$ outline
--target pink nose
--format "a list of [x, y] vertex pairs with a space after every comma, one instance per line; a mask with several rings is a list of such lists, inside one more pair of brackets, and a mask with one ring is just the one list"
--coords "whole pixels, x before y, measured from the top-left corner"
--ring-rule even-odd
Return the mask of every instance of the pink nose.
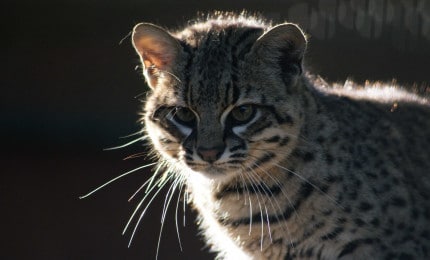
[[224, 147], [215, 147], [213, 148], [197, 148], [197, 153], [200, 157], [201, 159], [210, 163], [211, 163], [219, 159], [221, 156], [224, 150]]

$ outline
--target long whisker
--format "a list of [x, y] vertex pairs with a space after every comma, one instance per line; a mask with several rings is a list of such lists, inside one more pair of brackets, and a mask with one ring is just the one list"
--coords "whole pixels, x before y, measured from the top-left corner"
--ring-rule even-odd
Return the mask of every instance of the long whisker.
[[158, 258], [159, 250], [160, 246], [161, 238], [164, 226], [167, 210], [172, 200], [174, 194], [179, 183], [179, 179], [175, 179], [168, 191], [166, 197], [165, 203], [163, 207], [163, 211], [162, 215], [160, 231], [157, 244], [156, 257], [157, 260]]
[[187, 226], [186, 225], [186, 205], [188, 201], [188, 197], [189, 195], [187, 190], [185, 190], [184, 193], [183, 209], [183, 227]]
[[263, 248], [264, 230], [264, 220], [262, 208], [259, 196], [258, 197], [258, 193], [254, 183], [254, 181], [251, 177], [251, 175], [246, 175], [244, 176], [249, 178], [248, 179], [251, 185], [251, 187], [256, 195], [257, 200], [260, 211], [261, 225], [261, 234], [260, 247], [261, 252]]
[[[242, 173], [243, 172], [240, 172], [240, 176], [244, 187], [248, 194], [249, 207], [250, 213], [249, 212], [250, 216], [249, 231], [249, 236], [251, 235], [252, 227], [252, 223], [253, 213], [252, 206], [251, 197], [250, 193], [246, 184], [248, 182], [246, 182]], [[246, 195], [245, 197], [245, 206], [246, 204]]]
[[131, 202], [131, 199], [132, 201], [134, 197], [151, 181], [151, 178], [148, 179], [133, 193], [128, 200], [128, 202]]
[[177, 180], [176, 178], [172, 183], [167, 192], [165, 196], [165, 200], [164, 201], [162, 215], [161, 219], [161, 223], [164, 223], [168, 207], [174, 194], [174, 190], [175, 191], [177, 186], [179, 182], [178, 178]]
[[[298, 217], [298, 214], [289, 198], [289, 197], [282, 188], [280, 182], [272, 176], [266, 171], [260, 168], [261, 167], [255, 164], [258, 167], [268, 176], [277, 183], [281, 187], [281, 191], [287, 200], [290, 205], [291, 206], [292, 206]], [[273, 194], [272, 192], [265, 182], [261, 179], [261, 177], [257, 174], [250, 168], [251, 172], [256, 175], [257, 178], [259, 178], [260, 182], [264, 185], [269, 192], [269, 193], [273, 198]], [[288, 227], [287, 222], [284, 215], [282, 215], [282, 218], [285, 224], [286, 231], [289, 237], [290, 237], [290, 242], [292, 246], [293, 244], [291, 238], [291, 234]], [[268, 193], [263, 189], [263, 191], [269, 199], [270, 205], [271, 203], [272, 208], [276, 208], [275, 207], [271, 198], [272, 197], [268, 197]], [[284, 212], [283, 211], [278, 202], [278, 200], [274, 199], [277, 208], [280, 212]], [[270, 232], [270, 227], [269, 220], [267, 212], [267, 207], [266, 210], [266, 215], [268, 223], [269, 230]], [[276, 214], [276, 219], [280, 222], [281, 222], [278, 216]], [[271, 233], [269, 233], [272, 243]], [[282, 229], [284, 226], [282, 225], [281, 225]]]
[[141, 134], [145, 131], [142, 130], [140, 130], [134, 133], [128, 134], [130, 135], [121, 136], [120, 139], [123, 139], [138, 135], [143, 135]]
[[103, 188], [121, 178], [139, 170], [140, 170], [154, 165], [158, 163], [154, 162], [156, 163], [151, 163], [137, 168], [120, 175], [114, 178], [100, 186], [96, 188], [90, 192], [84, 195], [79, 197], [79, 199], [83, 199], [93, 194], [99, 190]]
[[166, 184], [170, 178], [168, 178], [164, 180], [159, 187], [159, 189], [155, 192], [150, 200], [140, 215], [138, 220], [132, 232], [129, 242], [128, 247], [130, 247], [133, 239], [137, 230], [137, 229], [147, 210], [159, 193]]
[[128, 228], [131, 222], [134, 218], [138, 210], [140, 209], [144, 202], [155, 188], [159, 187], [159, 188], [158, 192], [161, 188], [160, 189], [160, 185], [163, 186], [166, 184], [162, 184], [162, 180], [160, 179], [158, 179], [156, 183], [153, 186], [149, 181], [150, 189], [145, 192], [145, 196], [143, 197], [135, 208], [135, 209], [127, 222], [123, 230], [122, 234], [124, 235]]
[[331, 201], [341, 208], [344, 209], [344, 207], [335, 200], [337, 199], [335, 199], [329, 195], [316, 185], [310, 181], [299, 174], [293, 171], [278, 164], [273, 164], [276, 166], [291, 173], [303, 181], [304, 181], [310, 185], [326, 197]]
[[141, 157], [148, 155], [148, 153], [146, 152], [142, 152], [138, 153], [128, 156], [122, 160], [126, 161], [125, 160], [133, 159]]
[[183, 190], [184, 184], [183, 180], [181, 180], [180, 183], [179, 192], [176, 204], [175, 211], [175, 223], [177, 234], [179, 245], [181, 252], [183, 251], [182, 243], [181, 241], [179, 229], [178, 220], [178, 212], [179, 204], [181, 196]]
[[127, 143], [119, 146], [108, 148], [103, 149], [104, 151], [108, 151], [120, 149], [128, 146], [137, 142], [141, 141], [145, 139], [145, 137], [140, 137]]

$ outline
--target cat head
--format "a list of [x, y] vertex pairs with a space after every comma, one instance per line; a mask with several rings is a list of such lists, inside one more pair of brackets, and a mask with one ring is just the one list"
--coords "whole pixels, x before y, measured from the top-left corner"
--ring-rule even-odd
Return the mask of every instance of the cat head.
[[173, 34], [153, 24], [143, 23], [135, 26], [132, 37], [133, 45], [139, 56], [143, 67], [143, 73], [150, 89], [145, 105], [144, 119], [147, 132], [155, 149], [163, 160], [171, 166], [191, 174], [198, 174], [214, 180], [224, 180], [235, 177], [246, 171], [261, 171], [286, 157], [291, 151], [299, 134], [302, 117], [302, 113], [298, 98], [301, 85], [299, 81], [302, 70], [302, 61], [306, 46], [305, 36], [297, 26], [289, 23], [281, 24], [267, 30], [264, 24], [217, 20], [212, 20], [191, 26], [180, 32]]

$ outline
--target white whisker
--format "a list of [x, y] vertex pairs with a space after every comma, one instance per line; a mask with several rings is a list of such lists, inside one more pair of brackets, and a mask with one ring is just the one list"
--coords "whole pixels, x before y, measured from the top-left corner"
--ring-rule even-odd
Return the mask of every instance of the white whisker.
[[172, 200], [174, 194], [179, 183], [180, 183], [180, 179], [178, 178], [174, 180], [169, 189], [166, 195], [166, 198], [163, 207], [163, 209], [161, 221], [161, 225], [158, 239], [157, 246], [156, 255], [156, 259], [158, 259], [159, 250], [160, 246], [161, 239], [165, 221], [165, 219], [167, 212], [169, 206]]
[[182, 180], [180, 180], [180, 185], [179, 192], [176, 204], [175, 211], [175, 223], [177, 235], [179, 246], [182, 253], [183, 250], [182, 243], [181, 241], [179, 229], [178, 220], [178, 212], [179, 204], [180, 200], [184, 185], [184, 181]]
[[142, 169], [145, 168], [152, 166], [158, 163], [149, 163], [151, 164], [144, 165], [120, 175], [114, 178], [100, 186], [88, 193], [84, 195], [79, 197], [79, 199], [83, 199], [93, 194], [99, 190], [105, 187], [113, 182], [114, 182], [119, 179], [132, 173]]
[[[137, 229], [147, 210], [152, 203], [155, 198], [156, 198], [158, 194], [162, 189], [167, 182], [168, 181], [164, 181], [160, 188], [155, 192], [150, 200], [140, 215], [130, 237], [130, 238], [128, 246], [129, 248], [131, 244], [137, 230]], [[127, 225], [124, 230], [124, 232], [125, 232], [129, 224], [128, 222]], [[143, 202], [144, 198], [143, 200], [142, 198], [142, 204]], [[131, 220], [133, 216], [129, 219]], [[167, 180], [169, 180], [168, 178]], [[145, 197], [146, 199], [146, 196]]]
[[250, 180], [251, 187], [253, 190], [256, 196], [258, 204], [260, 211], [261, 229], [261, 234], [260, 247], [261, 252], [263, 248], [264, 236], [264, 220], [262, 208], [259, 196], [257, 191], [258, 187], [258, 185], [256, 190], [255, 181], [252, 177], [252, 175], [245, 175], [245, 177], [248, 177], [249, 182]]
[[[241, 180], [245, 189], [246, 190], [248, 194], [249, 208], [250, 220], [249, 227], [249, 231], [248, 235], [250, 236], [251, 235], [252, 227], [252, 221], [253, 215], [252, 206], [251, 197], [250, 193], [246, 184], [248, 182], [246, 182], [242, 173], [243, 172], [239, 172], [240, 174]], [[244, 202], [246, 206], [246, 194], [245, 196], [245, 200]]]
[[278, 164], [273, 164], [276, 166], [289, 172], [293, 174], [297, 177], [303, 181], [307, 183], [326, 197], [331, 201], [341, 208], [343, 209], [344, 207], [340, 204], [332, 197], [325, 192], [323, 190], [307, 179], [303, 177], [299, 174], [293, 171]]
[[103, 151], [108, 151], [120, 149], [128, 146], [137, 142], [141, 141], [145, 139], [145, 137], [141, 136], [143, 137], [140, 137], [125, 144], [119, 146], [108, 148], [103, 149]]

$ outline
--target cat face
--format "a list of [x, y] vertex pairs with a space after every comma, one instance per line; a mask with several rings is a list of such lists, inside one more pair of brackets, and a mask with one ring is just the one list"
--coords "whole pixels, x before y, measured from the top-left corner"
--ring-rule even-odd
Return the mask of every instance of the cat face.
[[163, 160], [177, 169], [187, 169], [211, 179], [219, 180], [234, 177], [244, 171], [260, 171], [283, 158], [290, 152], [299, 133], [301, 118], [301, 109], [293, 95], [298, 89], [297, 79], [301, 71], [301, 63], [306, 42], [301, 30], [293, 24], [282, 24], [264, 33], [263, 27], [221, 24], [207, 28], [196, 26], [177, 34], [176, 38], [162, 29], [150, 24], [140, 24], [135, 27], [133, 34], [133, 44], [141, 59], [144, 69], [144, 74], [151, 91], [146, 101], [144, 117], [146, 129], [155, 149]]

